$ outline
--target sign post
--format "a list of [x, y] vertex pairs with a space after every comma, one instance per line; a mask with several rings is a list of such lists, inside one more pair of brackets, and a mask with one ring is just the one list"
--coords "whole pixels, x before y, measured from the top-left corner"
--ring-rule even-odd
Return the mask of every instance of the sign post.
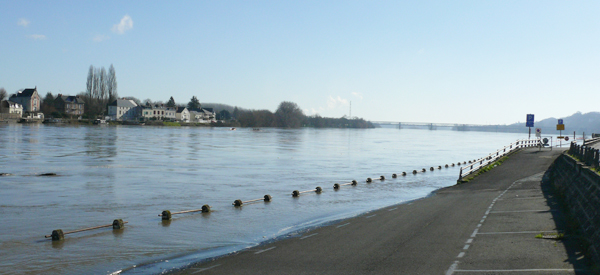
[[530, 128], [529, 129], [529, 140], [531, 137], [531, 127], [534, 127], [534, 114], [527, 114], [526, 119], [526, 127]]
[[565, 126], [563, 122], [563, 119], [558, 119], [558, 125], [557, 123], [556, 129], [559, 130], [559, 134], [560, 133], [558, 138], [560, 141], [560, 147], [562, 147], [562, 140], [564, 137], [562, 135], [562, 130], [565, 130]]

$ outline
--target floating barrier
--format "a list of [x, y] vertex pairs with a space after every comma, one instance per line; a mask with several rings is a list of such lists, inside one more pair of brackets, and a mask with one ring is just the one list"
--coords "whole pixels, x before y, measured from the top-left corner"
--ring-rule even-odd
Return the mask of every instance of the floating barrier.
[[13, 174], [7, 173], [0, 173], [0, 176], [10, 176]]
[[424, 168], [423, 167], [422, 172], [426, 172], [426, 169]]
[[445, 168], [448, 168], [450, 166], [447, 164], [446, 163]]
[[314, 189], [305, 191], [301, 191], [301, 192], [297, 190], [295, 190], [292, 192], [292, 196], [294, 197], [298, 197], [300, 194], [309, 192], [313, 192], [320, 193], [322, 192], [322, 188], [321, 187], [317, 187]]
[[367, 183], [371, 183], [372, 181], [372, 179], [371, 178], [367, 178], [366, 181]]
[[406, 172], [402, 172], [402, 176], [406, 176], [408, 174]]
[[270, 195], [266, 194], [263, 198], [259, 199], [255, 199], [246, 201], [238, 200], [240, 199], [233, 201], [235, 202], [231, 205], [237, 206], [241, 206], [245, 203], [248, 203], [262, 200], [266, 202], [270, 202], [272, 199], [272, 197]]
[[162, 220], [170, 220], [172, 217], [172, 215], [181, 214], [186, 213], [199, 212], [207, 213], [211, 211], [211, 209], [209, 205], [203, 205], [201, 209], [190, 210], [175, 212], [170, 212], [169, 210], [165, 210], [160, 214], [157, 215], [162, 217]]
[[52, 237], [52, 241], [64, 240], [64, 235], [80, 232], [92, 230], [96, 229], [109, 227], [113, 226], [113, 230], [118, 229], [123, 229], [125, 224], [129, 222], [125, 222], [121, 219], [115, 219], [112, 224], [104, 225], [93, 227], [76, 230], [67, 232], [64, 232], [60, 229], [53, 230], [51, 235], [46, 235], [43, 237], [47, 238]]
[[430, 167], [430, 171], [434, 171], [434, 167]]
[[341, 184], [335, 183], [333, 187], [333, 188], [337, 190], [338, 189], [342, 186], [349, 185], [357, 186], [355, 185], [357, 185], [357, 181], [356, 180], [352, 180], [352, 182]]
[[411, 173], [416, 174], [418, 173], [417, 170], [412, 170], [414, 171]]
[[382, 174], [380, 177], [381, 182], [382, 181], [386, 180], [385, 179], [385, 178]]
[[437, 169], [441, 169], [443, 167], [439, 166], [438, 167]]
[[41, 174], [37, 175], [39, 176], [57, 176], [57, 174], [55, 173], [43, 173]]
[[392, 178], [397, 178], [397, 174], [393, 173], [395, 174], [392, 174]]

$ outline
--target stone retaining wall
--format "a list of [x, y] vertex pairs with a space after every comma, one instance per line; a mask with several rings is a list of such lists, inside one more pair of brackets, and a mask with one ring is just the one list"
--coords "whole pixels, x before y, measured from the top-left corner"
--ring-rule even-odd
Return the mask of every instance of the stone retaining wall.
[[550, 181], [553, 185], [563, 197], [565, 202], [571, 213], [578, 223], [581, 231], [590, 246], [589, 253], [593, 261], [600, 266], [600, 175], [590, 169], [582, 163], [567, 155], [563, 154], [557, 158], [550, 169]]

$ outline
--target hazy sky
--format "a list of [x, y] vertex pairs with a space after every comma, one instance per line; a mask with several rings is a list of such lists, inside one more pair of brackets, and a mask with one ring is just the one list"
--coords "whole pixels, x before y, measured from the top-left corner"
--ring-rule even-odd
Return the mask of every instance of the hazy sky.
[[598, 92], [600, 84], [600, 1], [268, 1], [22, 1], [0, 0], [0, 86], [13, 93], [20, 89], [36, 86], [43, 97], [47, 92], [73, 95], [84, 91], [89, 65], [108, 68], [112, 63], [116, 70], [119, 95], [166, 102], [172, 95], [177, 103], [187, 103], [193, 95], [203, 102], [222, 103], [246, 108], [275, 110], [281, 101], [294, 101], [308, 114], [336, 117], [348, 115], [351, 101], [352, 115], [378, 121], [429, 122], [503, 124], [524, 121], [527, 113], [536, 114], [536, 120], [551, 117], [563, 117], [578, 112], [600, 111]]

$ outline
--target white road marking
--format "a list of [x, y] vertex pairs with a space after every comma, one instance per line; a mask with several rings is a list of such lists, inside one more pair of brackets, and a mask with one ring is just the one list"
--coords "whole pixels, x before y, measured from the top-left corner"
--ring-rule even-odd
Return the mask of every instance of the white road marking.
[[583, 271], [585, 270], [565, 269], [520, 269], [500, 270], [461, 270], [455, 269], [454, 272], [475, 272], [479, 273], [494, 272], [542, 272], [570, 272], [579, 271]]
[[493, 211], [489, 213], [511, 213], [528, 212], [557, 212], [557, 210], [517, 210], [513, 211]]
[[253, 254], [261, 254], [261, 253], [277, 248], [275, 247], [276, 246], [272, 247], [262, 250], [256, 252]]
[[450, 267], [447, 271], [445, 275], [452, 275], [457, 267], [459, 262], [460, 261], [455, 261]]
[[197, 271], [192, 273], [193, 274], [199, 273], [213, 268], [220, 266], [220, 264], [215, 265], [210, 267], [204, 268], [202, 268]]
[[345, 224], [339, 225], [335, 228], [340, 228], [348, 225], [351, 223], [347, 223]]
[[460, 252], [457, 257], [457, 258], [461, 258], [464, 257], [465, 253], [466, 252]]
[[503, 234], [530, 234], [549, 233], [557, 233], [557, 231], [519, 231], [515, 232], [490, 232], [476, 233], [479, 235], [486, 235]]
[[300, 240], [301, 240], [314, 236], [319, 234], [317, 233], [315, 233], [313, 234], [301, 237]]
[[399, 209], [397, 208], [393, 208], [391, 209], [387, 210], [389, 211], [393, 211]]
[[378, 216], [375, 214], [373, 215], [367, 216], [364, 218], [368, 218], [366, 219], [373, 217]]
[[[520, 181], [524, 181], [526, 179], [522, 179], [512, 183], [510, 186], [494, 199], [490, 205], [485, 213], [484, 217], [477, 226], [477, 227], [471, 235], [471, 238], [473, 238], [477, 235], [483, 233], [478, 233], [479, 228], [481, 227], [483, 222], [493, 207], [496, 201], [500, 199], [504, 194], [516, 184]], [[456, 269], [460, 261], [455, 261], [446, 272], [446, 275], [452, 275], [455, 271], [468, 272], [472, 272], [467, 270], [456, 270]], [[496, 270], [486, 271], [479, 271], [480, 272], [511, 272], [509, 271]], [[467, 250], [470, 245], [466, 244], [462, 250]], [[464, 252], [460, 252], [458, 257], [460, 258], [464, 256]], [[466, 243], [471, 243], [473, 239], [469, 239]], [[540, 269], [539, 271], [552, 271], [547, 269], [546, 270]], [[533, 270], [529, 269], [528, 271], [537, 271], [539, 270]], [[495, 211], [492, 213], [499, 213], [499, 211]], [[514, 271], [519, 272], [520, 270]], [[479, 272], [475, 271], [474, 272]]]

